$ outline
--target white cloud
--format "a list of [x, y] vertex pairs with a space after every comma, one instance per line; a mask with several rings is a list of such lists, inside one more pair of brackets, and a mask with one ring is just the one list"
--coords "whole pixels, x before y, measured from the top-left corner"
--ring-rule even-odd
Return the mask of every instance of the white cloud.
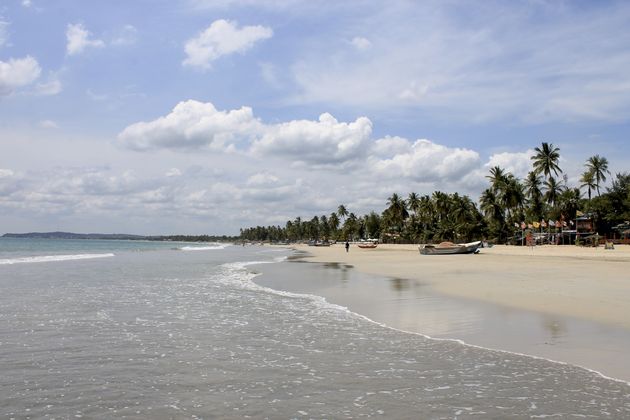
[[192, 100], [188, 100], [175, 106], [170, 114], [152, 121], [135, 123], [125, 128], [118, 136], [119, 141], [127, 147], [137, 150], [142, 150], [162, 148], [173, 149], [188, 149], [207, 148], [217, 151], [233, 150], [235, 143], [259, 132], [261, 124], [253, 115], [251, 108], [243, 107], [237, 110], [219, 111], [210, 103], [204, 103]]
[[373, 161], [373, 168], [386, 178], [397, 178], [402, 177], [425, 183], [446, 182], [460, 181], [467, 174], [479, 167], [480, 157], [477, 152], [469, 149], [455, 148], [449, 148], [424, 139], [414, 142], [409, 152], [397, 154], [390, 159], [379, 160]]
[[396, 155], [410, 153], [413, 145], [407, 139], [396, 136], [386, 136], [386, 137], [376, 140], [371, 149], [371, 154], [383, 158], [390, 158]]
[[182, 175], [182, 172], [177, 168], [170, 168], [165, 174], [166, 177], [178, 177]]
[[32, 5], [32, 1], [30, 0], [22, 0], [22, 2], [21, 2], [24, 7], [31, 7]]
[[351, 44], [357, 49], [361, 51], [364, 51], [369, 49], [372, 47], [372, 43], [367, 39], [363, 37], [355, 37], [351, 40]]
[[429, 90], [429, 86], [425, 84], [419, 84], [415, 81], [411, 81], [398, 95], [398, 98], [405, 101], [413, 102], [417, 102], [427, 95], [427, 93]]
[[278, 177], [272, 174], [265, 172], [262, 172], [254, 174], [247, 179], [247, 185], [255, 186], [270, 185], [274, 185], [278, 183], [279, 179]]
[[222, 56], [237, 53], [242, 53], [250, 49], [259, 41], [269, 38], [273, 35], [272, 29], [264, 26], [246, 26], [239, 29], [236, 22], [224, 20], [217, 20], [195, 38], [188, 40], [185, 45], [185, 50], [187, 57], [183, 62], [183, 65], [205, 69], [210, 69], [213, 61]]
[[36, 80], [40, 75], [41, 69], [37, 61], [32, 56], [28, 56], [20, 59], [10, 59], [6, 62], [0, 60], [0, 95], [8, 95], [16, 89], [30, 84]]
[[90, 47], [97, 48], [104, 47], [105, 43], [99, 39], [90, 39], [91, 33], [85, 28], [83, 24], [68, 24], [66, 32], [67, 44], [67, 55], [74, 55], [82, 53], [85, 49]]
[[492, 154], [488, 161], [484, 166], [484, 171], [487, 172], [491, 168], [498, 166], [511, 173], [515, 176], [522, 179], [526, 177], [528, 173], [533, 169], [531, 157], [536, 153], [532, 150], [528, 150], [524, 152], [505, 152]]
[[47, 82], [37, 84], [35, 91], [36, 94], [46, 96], [56, 95], [62, 91], [62, 86], [61, 82], [57, 79], [52, 79]]
[[367, 117], [361, 117], [351, 123], [338, 122], [332, 115], [325, 113], [320, 116], [318, 121], [302, 120], [296, 120], [267, 127], [265, 134], [259, 139], [254, 141], [252, 148], [253, 153], [289, 157], [297, 162], [315, 164], [333, 164], [360, 158], [365, 154], [365, 146], [372, 133], [372, 123]]
[[0, 178], [8, 178], [13, 176], [14, 174], [14, 172], [12, 170], [8, 169], [4, 169], [0, 168]]

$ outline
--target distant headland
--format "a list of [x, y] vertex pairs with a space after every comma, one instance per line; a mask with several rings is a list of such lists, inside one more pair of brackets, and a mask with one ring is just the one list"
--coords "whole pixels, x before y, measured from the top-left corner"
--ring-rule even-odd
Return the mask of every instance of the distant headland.
[[118, 234], [86, 233], [88, 234], [54, 231], [56, 232], [40, 232], [18, 233], [6, 233], [1, 237], [6, 238], [41, 239], [72, 239], [76, 240], [80, 239], [91, 240], [138, 240], [161, 241], [174, 241], [197, 242], [224, 242], [235, 241], [240, 238], [223, 235], [221, 236], [209, 235], [168, 235], [150, 236], [127, 234]]

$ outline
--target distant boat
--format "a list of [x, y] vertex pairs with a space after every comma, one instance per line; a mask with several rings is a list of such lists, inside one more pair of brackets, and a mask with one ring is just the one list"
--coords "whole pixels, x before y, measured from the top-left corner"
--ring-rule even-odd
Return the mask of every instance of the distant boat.
[[332, 244], [330, 242], [326, 241], [309, 241], [308, 245], [310, 246], [323, 247], [328, 247]]
[[372, 249], [377, 247], [377, 243], [373, 242], [361, 242], [356, 245], [360, 248], [367, 249]]
[[478, 249], [481, 245], [481, 241], [474, 242], [463, 244], [455, 244], [451, 242], [443, 242], [437, 245], [427, 245], [418, 248], [421, 255], [441, 255], [464, 254], [468, 254], [477, 253]]

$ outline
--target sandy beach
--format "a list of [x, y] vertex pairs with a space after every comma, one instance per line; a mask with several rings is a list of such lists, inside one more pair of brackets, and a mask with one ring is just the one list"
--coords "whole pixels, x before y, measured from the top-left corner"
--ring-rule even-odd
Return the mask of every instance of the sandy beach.
[[313, 255], [307, 259], [317, 262], [337, 262], [351, 265], [360, 272], [383, 276], [419, 280], [444, 294], [489, 302], [500, 305], [544, 313], [575, 317], [630, 329], [630, 246], [616, 246], [614, 250], [568, 246], [541, 246], [533, 247], [497, 246], [481, 249], [481, 253], [473, 255], [420, 256], [416, 245], [391, 245], [381, 244], [375, 249], [361, 249], [353, 245], [347, 254], [340, 243], [330, 247], [310, 247], [301, 245], [296, 247]]
[[[630, 319], [628, 313], [630, 298], [630, 246], [618, 246], [613, 250], [567, 246], [539, 246], [534, 248], [507, 246], [484, 248], [476, 255], [422, 256], [415, 245], [380, 245], [375, 249], [360, 249], [352, 244], [347, 254], [341, 243], [328, 247], [294, 246], [307, 254], [301, 261], [321, 263], [328, 268], [327, 279], [318, 279], [314, 272], [309, 281], [321, 284], [306, 285], [306, 280], [292, 284], [268, 285], [282, 289], [297, 287], [294, 291], [322, 295], [329, 300], [391, 327], [425, 334], [439, 338], [454, 338], [485, 347], [522, 353], [583, 366], [615, 378], [630, 381], [630, 366], [624, 355], [630, 347]], [[334, 274], [333, 269], [343, 273]]]

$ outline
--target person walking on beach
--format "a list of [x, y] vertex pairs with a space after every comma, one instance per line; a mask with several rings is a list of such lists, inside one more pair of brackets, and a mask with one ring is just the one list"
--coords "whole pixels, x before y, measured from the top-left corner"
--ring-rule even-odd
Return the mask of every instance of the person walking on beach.
[[346, 240], [345, 245], [346, 252], [349, 252], [349, 248], [350, 246], [348, 240], [347, 242]]

